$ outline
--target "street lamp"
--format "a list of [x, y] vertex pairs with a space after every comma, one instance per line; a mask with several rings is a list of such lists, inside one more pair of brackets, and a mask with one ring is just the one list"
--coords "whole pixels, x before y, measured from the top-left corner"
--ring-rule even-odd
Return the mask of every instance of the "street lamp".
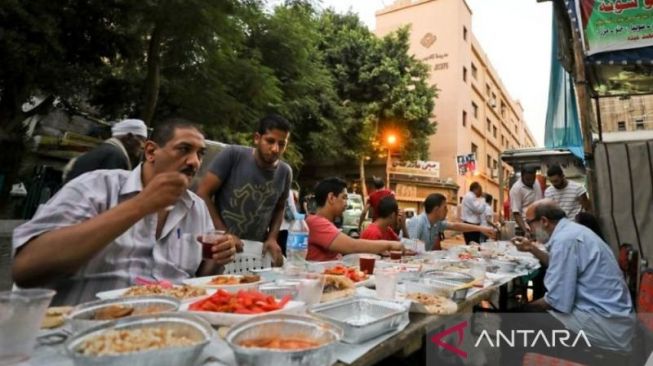
[[386, 164], [386, 185], [387, 189], [390, 189], [390, 178], [391, 156], [391, 149], [397, 142], [397, 136], [393, 133], [389, 133], [386, 137], [386, 143], [388, 150]]

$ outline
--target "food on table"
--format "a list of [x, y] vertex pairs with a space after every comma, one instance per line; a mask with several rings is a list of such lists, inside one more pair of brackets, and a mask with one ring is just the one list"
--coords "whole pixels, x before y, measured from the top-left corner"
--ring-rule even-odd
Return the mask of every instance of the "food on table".
[[202, 288], [186, 285], [176, 285], [171, 287], [167, 287], [157, 284], [149, 284], [151, 285], [135, 286], [130, 288], [122, 295], [127, 297], [134, 296], [146, 296], [155, 295], [170, 296], [179, 299], [185, 299], [203, 296], [206, 295], [206, 290]]
[[341, 265], [337, 265], [337, 266], [330, 268], [324, 270], [324, 274], [345, 276], [354, 282], [358, 282], [363, 281], [369, 278], [368, 274], [360, 270], [355, 267], [349, 267]]
[[320, 301], [322, 302], [326, 302], [346, 297], [351, 296], [355, 293], [355, 286], [353, 282], [347, 277], [342, 275], [331, 275], [327, 274], [325, 277], [325, 282], [322, 295]]
[[239, 345], [243, 347], [250, 347], [271, 349], [284, 350], [301, 350], [319, 347], [321, 345], [319, 342], [298, 338], [281, 338], [264, 337], [252, 339], [239, 341]]
[[89, 356], [110, 356], [155, 349], [189, 346], [200, 342], [192, 339], [186, 336], [176, 334], [173, 329], [161, 327], [148, 327], [146, 328], [116, 330], [109, 330], [93, 337], [83, 342], [77, 350], [78, 353]]
[[65, 320], [65, 316], [69, 314], [72, 311], [73, 307], [69, 306], [60, 306], [58, 307], [51, 307], [47, 309], [46, 314], [41, 324], [41, 328], [50, 329], [58, 327], [64, 324]]
[[112, 320], [131, 316], [152, 314], [164, 312], [170, 310], [169, 306], [161, 305], [151, 305], [139, 307], [135, 307], [124, 305], [116, 304], [97, 310], [94, 315], [93, 320]]
[[235, 295], [224, 290], [220, 289], [214, 294], [204, 299], [194, 302], [189, 306], [189, 310], [194, 311], [201, 311], [218, 312], [242, 314], [257, 314], [264, 313], [281, 309], [290, 301], [290, 296], [286, 296], [280, 300], [276, 300], [273, 296], [267, 295], [255, 290], [244, 290], [238, 291]]
[[212, 279], [208, 284], [213, 285], [232, 285], [252, 283], [260, 281], [260, 276], [256, 275], [246, 275], [242, 276], [217, 276]]
[[414, 293], [411, 293], [406, 296], [406, 298], [412, 301], [417, 302], [423, 305], [429, 313], [434, 314], [441, 314], [450, 313], [450, 308], [451, 300], [444, 297], [418, 292]]

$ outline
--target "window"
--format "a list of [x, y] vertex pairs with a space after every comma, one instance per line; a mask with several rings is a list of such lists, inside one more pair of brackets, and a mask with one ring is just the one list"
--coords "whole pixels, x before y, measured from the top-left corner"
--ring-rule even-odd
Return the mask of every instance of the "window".
[[501, 145], [503, 148], [505, 140], [505, 139], [503, 135], [501, 135]]
[[473, 102], [472, 101], [473, 114], [474, 118], [478, 118], [478, 106]]
[[463, 127], [466, 127], [467, 119], [467, 112], [463, 110], [462, 113], [462, 123]]
[[463, 81], [466, 82], [467, 80], [467, 71], [466, 67], [463, 67]]
[[477, 79], [477, 69], [476, 67], [472, 62], [471, 67], [471, 74], [474, 79]]
[[514, 127], [515, 134], [518, 134], [518, 126], [516, 123]]
[[491, 101], [492, 107], [496, 107], [496, 95], [497, 94], [493, 93], [491, 95]]
[[619, 121], [618, 124], [618, 131], [626, 131], [626, 128], [625, 121]]
[[497, 127], [495, 126], [493, 126], [493, 132], [492, 130], [493, 134], [493, 137], [496, 138], [497, 136]]
[[493, 169], [497, 169], [498, 161], [495, 159], [493, 159], [492, 163], [492, 167]]
[[473, 156], [476, 156], [478, 148], [473, 142], [471, 145], [471, 153], [475, 155]]
[[492, 159], [490, 155], [488, 154], [486, 157], [487, 161], [486, 159], [486, 164], [488, 169], [491, 169], [492, 165], [491, 166]]
[[500, 111], [501, 117], [505, 119], [506, 110], [506, 106], [504, 102], [502, 100], [500, 106]]
[[491, 132], [492, 123], [491, 123], [490, 119], [486, 119], [486, 127], [488, 132]]
[[490, 97], [491, 93], [491, 89], [489, 85], [490, 84], [486, 84], [486, 96], [489, 97]]
[[466, 42], [467, 38], [467, 29], [464, 25], [463, 27], [463, 38]]
[[634, 122], [636, 122], [636, 129], [639, 130], [644, 130], [644, 120], [642, 119], [638, 119]]

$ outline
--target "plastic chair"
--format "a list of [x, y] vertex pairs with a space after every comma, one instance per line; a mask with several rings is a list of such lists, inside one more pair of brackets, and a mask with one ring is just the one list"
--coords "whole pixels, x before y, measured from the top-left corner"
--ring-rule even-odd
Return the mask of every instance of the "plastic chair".
[[271, 256], [267, 253], [263, 256], [263, 243], [255, 241], [243, 240], [243, 252], [237, 253], [233, 262], [225, 265], [225, 274], [240, 274], [249, 273], [253, 270], [268, 268], [270, 268], [272, 264]]

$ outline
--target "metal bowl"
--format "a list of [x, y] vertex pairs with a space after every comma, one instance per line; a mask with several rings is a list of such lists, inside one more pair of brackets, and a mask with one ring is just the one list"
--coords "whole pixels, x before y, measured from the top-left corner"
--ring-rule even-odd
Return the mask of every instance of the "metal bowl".
[[[331, 323], [307, 316], [285, 315], [279, 315], [261, 316], [241, 323], [233, 327], [226, 335], [226, 340], [235, 353], [238, 364], [253, 366], [282, 365], [287, 366], [298, 365], [332, 365], [336, 360], [335, 347], [343, 336], [343, 330]], [[267, 337], [276, 338], [290, 337], [316, 341], [322, 343], [319, 347], [301, 350], [282, 350], [259, 348], [243, 347], [239, 344], [241, 341]]]
[[67, 318], [71, 324], [74, 331], [79, 331], [101, 324], [111, 322], [111, 320], [98, 320], [92, 319], [97, 311], [110, 306], [121, 305], [130, 306], [136, 309], [151, 306], [160, 306], [163, 312], [171, 312], [178, 311], [181, 301], [172, 297], [164, 296], [139, 296], [137, 297], [127, 297], [112, 299], [108, 299], [89, 302], [78, 305], [71, 311]]
[[[154, 366], [167, 365], [193, 365], [204, 349], [209, 343], [213, 335], [213, 331], [211, 327], [206, 321], [191, 314], [181, 313], [158, 314], [130, 317], [113, 321], [95, 326], [76, 334], [65, 343], [65, 350], [74, 362], [75, 366], [122, 365]], [[112, 356], [89, 356], [80, 354], [77, 350], [83, 342], [108, 330], [117, 330], [146, 328], [149, 327], [164, 327], [173, 329], [176, 334], [182, 334], [198, 342], [198, 343], [188, 346], [157, 349]]]
[[433, 270], [424, 272], [421, 277], [421, 283], [422, 283], [432, 289], [432, 291], [436, 291], [443, 292], [450, 295], [448, 297], [457, 302], [465, 300], [468, 292], [469, 288], [456, 289], [459, 287], [470, 282], [474, 281], [474, 277], [468, 274], [463, 273]]

